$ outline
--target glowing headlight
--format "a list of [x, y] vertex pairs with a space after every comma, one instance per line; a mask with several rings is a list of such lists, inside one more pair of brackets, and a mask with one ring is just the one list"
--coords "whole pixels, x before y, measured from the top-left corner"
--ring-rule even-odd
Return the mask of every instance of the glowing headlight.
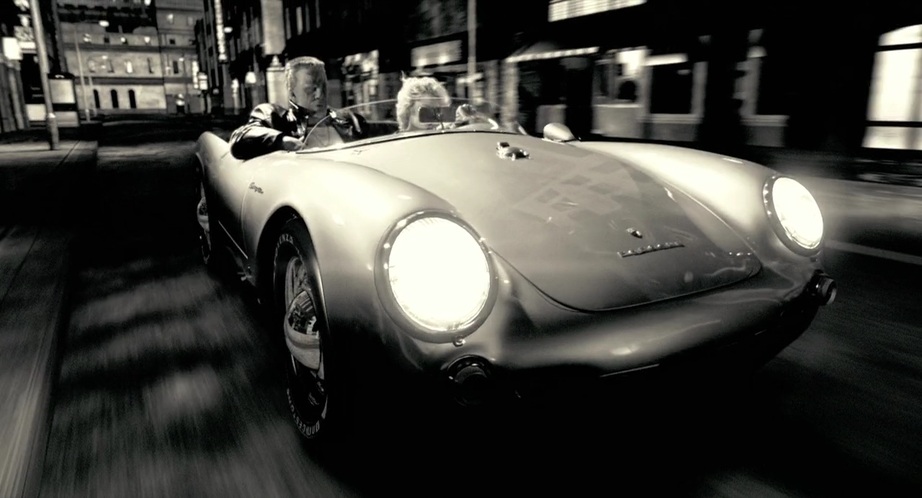
[[823, 238], [824, 226], [822, 215], [814, 198], [804, 186], [792, 178], [784, 177], [778, 177], [767, 185], [766, 194], [766, 204], [769, 214], [780, 228], [782, 238], [794, 243], [802, 250], [812, 251], [818, 248]]
[[423, 217], [407, 223], [391, 243], [385, 259], [387, 283], [399, 308], [417, 325], [431, 332], [446, 332], [461, 329], [477, 320], [489, 300], [492, 283], [491, 269], [487, 256], [478, 241], [469, 231], [449, 219], [438, 217]]

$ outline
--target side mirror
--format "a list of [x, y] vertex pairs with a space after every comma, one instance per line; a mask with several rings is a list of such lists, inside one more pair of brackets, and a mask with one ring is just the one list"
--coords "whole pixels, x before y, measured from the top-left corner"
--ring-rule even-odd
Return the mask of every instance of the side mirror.
[[543, 135], [544, 139], [559, 142], [567, 142], [576, 140], [575, 136], [567, 126], [561, 123], [553, 122], [547, 124], [543, 129]]

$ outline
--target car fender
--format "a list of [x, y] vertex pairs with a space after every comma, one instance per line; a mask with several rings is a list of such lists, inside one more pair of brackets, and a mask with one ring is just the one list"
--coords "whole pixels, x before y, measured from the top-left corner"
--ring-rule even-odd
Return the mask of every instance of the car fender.
[[[278, 214], [295, 215], [304, 222], [312, 241], [325, 309], [331, 320], [342, 316], [361, 323], [376, 323], [385, 318], [378, 298], [375, 275], [379, 247], [398, 221], [416, 212], [432, 210], [455, 214], [455, 207], [428, 191], [378, 171], [356, 164], [293, 153], [256, 172], [244, 202], [243, 220], [247, 254], [258, 253], [258, 260], [265, 264], [274, 250], [276, 233], [272, 233]], [[252, 265], [257, 258], [249, 257], [253, 283], [259, 284], [266, 265]]]
[[683, 192], [707, 209], [738, 233], [752, 250], [763, 262], [774, 261], [798, 264], [807, 261], [815, 261], [819, 255], [809, 256], [799, 255], [787, 248], [772, 227], [764, 202], [763, 191], [767, 181], [780, 173], [770, 168], [747, 160], [689, 148], [656, 144], [599, 141], [571, 143], [575, 146], [608, 154], [615, 157], [652, 176], [665, 185]]
[[196, 142], [195, 158], [197, 159], [199, 164], [197, 166], [203, 169], [204, 179], [209, 177], [204, 173], [217, 166], [230, 152], [230, 148], [228, 143], [212, 132], [203, 132], [199, 137]]

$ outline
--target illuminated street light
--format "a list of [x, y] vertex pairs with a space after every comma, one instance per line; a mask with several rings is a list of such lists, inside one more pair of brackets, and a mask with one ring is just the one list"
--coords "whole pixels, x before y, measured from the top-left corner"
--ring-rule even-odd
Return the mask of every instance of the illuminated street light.
[[106, 20], [104, 19], [99, 21], [99, 25], [105, 28], [109, 26], [109, 22]]

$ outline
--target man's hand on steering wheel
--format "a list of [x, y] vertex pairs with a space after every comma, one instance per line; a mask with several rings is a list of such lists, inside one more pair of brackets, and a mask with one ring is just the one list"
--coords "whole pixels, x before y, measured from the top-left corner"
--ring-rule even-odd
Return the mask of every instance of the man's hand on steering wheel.
[[282, 146], [284, 150], [288, 151], [292, 151], [299, 150], [303, 147], [304, 143], [301, 139], [289, 136], [283, 136], [282, 141]]

